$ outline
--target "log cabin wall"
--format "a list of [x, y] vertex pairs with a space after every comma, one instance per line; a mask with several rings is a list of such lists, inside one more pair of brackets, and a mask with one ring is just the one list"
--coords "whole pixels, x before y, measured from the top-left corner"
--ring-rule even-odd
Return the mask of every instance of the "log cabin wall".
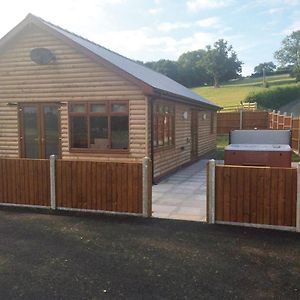
[[[197, 156], [200, 157], [216, 149], [216, 112], [207, 110], [201, 110], [201, 108], [191, 105], [175, 102], [175, 145], [164, 148], [154, 148], [154, 178], [158, 179], [177, 169], [179, 167], [192, 161], [191, 152], [191, 110], [198, 110], [198, 149]], [[213, 128], [211, 128], [211, 115], [214, 114], [213, 121]], [[183, 114], [187, 111], [187, 119], [184, 119]], [[169, 101], [163, 100], [165, 102]], [[160, 101], [161, 99], [156, 100]]]
[[[99, 160], [116, 160], [120, 161], [139, 160], [147, 154], [147, 126], [145, 120], [147, 113], [147, 101], [140, 87], [97, 62], [91, 59], [48, 32], [43, 30], [32, 24], [21, 32], [8, 46], [0, 56], [0, 157], [19, 157], [18, 110], [16, 105], [8, 105], [8, 103], [33, 102], [61, 102], [61, 117], [62, 159], [86, 159], [91, 158]], [[68, 109], [66, 103], [70, 101], [96, 101], [100, 100], [129, 100], [129, 152], [125, 154], [99, 153], [98, 154], [69, 152], [69, 144]], [[48, 65], [37, 65], [30, 60], [30, 50], [39, 47], [49, 48], [56, 56], [56, 61]]]
[[198, 114], [198, 156], [202, 156], [216, 149], [216, 141], [217, 135], [216, 131], [217, 123], [217, 116], [215, 111], [199, 111]]

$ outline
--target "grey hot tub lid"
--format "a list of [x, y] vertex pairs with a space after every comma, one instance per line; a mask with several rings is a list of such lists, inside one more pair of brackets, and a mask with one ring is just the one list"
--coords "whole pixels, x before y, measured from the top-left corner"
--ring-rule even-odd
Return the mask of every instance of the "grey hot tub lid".
[[291, 151], [291, 147], [289, 145], [277, 144], [230, 144], [225, 147], [225, 150], [245, 151]]

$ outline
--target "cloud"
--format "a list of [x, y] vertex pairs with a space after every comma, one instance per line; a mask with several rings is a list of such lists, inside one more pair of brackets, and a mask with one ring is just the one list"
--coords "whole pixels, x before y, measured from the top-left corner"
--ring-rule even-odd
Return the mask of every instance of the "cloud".
[[192, 24], [191, 23], [177, 22], [172, 23], [170, 22], [163, 22], [165, 23], [160, 23], [157, 27], [157, 28], [159, 31], [168, 32], [177, 29], [190, 28]]
[[215, 9], [228, 6], [232, 4], [233, 2], [233, 0], [190, 0], [186, 2], [188, 10], [194, 12], [207, 9]]
[[154, 15], [156, 15], [162, 12], [162, 8], [158, 7], [159, 8], [153, 8], [148, 10], [149, 14]]
[[299, 0], [284, 0], [284, 3], [288, 5], [294, 6], [299, 5]]
[[283, 9], [284, 8], [272, 8], [268, 10], [267, 13], [271, 15], [281, 12]]
[[145, 61], [156, 60], [163, 58], [172, 59], [177, 59], [179, 55], [185, 52], [200, 49], [213, 42], [216, 38], [215, 34], [200, 31], [180, 39], [167, 35], [157, 36], [157, 30], [147, 27], [132, 30], [111, 31], [100, 35], [93, 35], [92, 40], [102, 45], [127, 57], [137, 60], [141, 60]]
[[220, 21], [218, 17], [211, 17], [203, 19], [202, 19], [196, 22], [196, 25], [200, 27], [207, 28], [219, 28], [220, 26]]
[[281, 32], [286, 35], [290, 34], [294, 31], [300, 30], [300, 20], [297, 20], [295, 21], [288, 27], [284, 30]]

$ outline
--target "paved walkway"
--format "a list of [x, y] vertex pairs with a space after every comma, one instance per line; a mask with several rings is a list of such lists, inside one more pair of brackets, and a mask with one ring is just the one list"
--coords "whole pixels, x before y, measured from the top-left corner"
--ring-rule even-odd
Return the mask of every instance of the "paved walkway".
[[153, 217], [173, 219], [177, 219], [199, 221], [206, 221], [206, 168], [207, 160], [201, 160], [186, 168], [182, 169], [159, 183], [158, 185], [154, 185], [152, 191], [152, 203]]

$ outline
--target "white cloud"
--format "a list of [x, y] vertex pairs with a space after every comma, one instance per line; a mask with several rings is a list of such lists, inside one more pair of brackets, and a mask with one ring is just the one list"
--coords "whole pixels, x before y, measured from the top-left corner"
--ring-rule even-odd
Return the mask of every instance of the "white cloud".
[[29, 13], [32, 13], [62, 27], [86, 36], [90, 31], [97, 29], [104, 30], [114, 25], [115, 21], [113, 14], [115, 6], [119, 6], [126, 3], [127, 0], [89, 0], [87, 4], [83, 4], [82, 0], [52, 0], [50, 5], [46, 6], [44, 2], [39, 0], [28, 0], [24, 1], [16, 0], [10, 0], [4, 4], [0, 11], [0, 37], [9, 31]]
[[188, 10], [192, 11], [193, 12], [208, 9], [215, 9], [228, 6], [232, 4], [233, 2], [233, 0], [188, 0], [187, 3]]
[[189, 28], [191, 27], [191, 23], [177, 22], [172, 23], [170, 22], [163, 22], [165, 23], [160, 23], [157, 27], [157, 28], [159, 31], [168, 32], [173, 30], [185, 28]]
[[202, 19], [196, 22], [196, 25], [200, 27], [207, 28], [219, 28], [220, 26], [220, 21], [218, 17], [211, 17], [203, 19]]
[[294, 6], [299, 5], [299, 0], [284, 0], [284, 3], [288, 5]]
[[140, 29], [130, 30], [114, 31], [99, 35], [94, 35], [92, 38], [95, 42], [121, 54], [133, 59], [146, 61], [157, 60], [162, 58], [175, 59], [184, 52], [190, 51], [202, 48], [211, 43], [216, 39], [216, 35], [205, 32], [197, 32], [186, 37], [185, 38], [177, 39], [169, 35], [157, 36], [155, 29], [145, 27]]
[[156, 15], [162, 12], [162, 8], [158, 7], [159, 8], [153, 8], [148, 10], [148, 12], [152, 15]]
[[281, 12], [283, 9], [284, 8], [272, 8], [268, 10], [267, 13], [271, 15]]
[[283, 31], [282, 33], [286, 35], [290, 34], [294, 31], [300, 30], [300, 20], [297, 20], [293, 22], [289, 27], [284, 30]]

